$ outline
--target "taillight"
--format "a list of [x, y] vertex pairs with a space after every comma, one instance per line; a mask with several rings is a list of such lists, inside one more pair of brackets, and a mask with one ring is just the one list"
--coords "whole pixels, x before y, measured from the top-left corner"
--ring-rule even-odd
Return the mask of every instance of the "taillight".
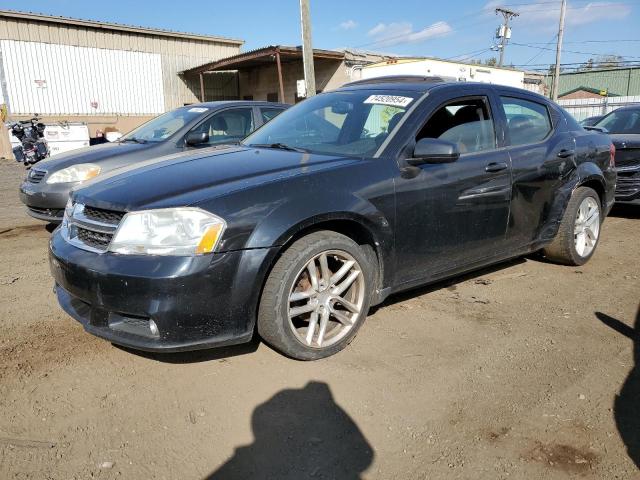
[[610, 162], [610, 168], [615, 168], [615, 157], [616, 149], [614, 144], [612, 142], [610, 145], [610, 159], [609, 164]]

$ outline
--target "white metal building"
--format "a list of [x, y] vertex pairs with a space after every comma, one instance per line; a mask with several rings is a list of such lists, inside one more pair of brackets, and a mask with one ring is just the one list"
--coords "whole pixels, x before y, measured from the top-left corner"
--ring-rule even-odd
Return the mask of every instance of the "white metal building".
[[525, 71], [508, 68], [491, 67], [484, 65], [463, 63], [433, 58], [397, 58], [365, 66], [360, 69], [362, 79], [393, 75], [412, 75], [437, 76], [456, 81], [471, 81], [504, 85], [533, 90], [525, 80]]
[[[127, 131], [153, 116], [178, 106], [199, 101], [200, 86], [198, 77], [186, 78], [178, 73], [203, 63], [237, 54], [243, 42], [239, 40], [140, 27], [4, 10], [0, 10], [0, 104], [5, 104], [10, 118], [26, 117], [38, 113], [48, 121], [64, 120], [87, 122], [91, 132], [109, 127], [123, 131]], [[238, 93], [234, 75], [219, 73], [217, 78], [206, 76], [210, 84], [204, 85], [208, 100], [230, 98]]]

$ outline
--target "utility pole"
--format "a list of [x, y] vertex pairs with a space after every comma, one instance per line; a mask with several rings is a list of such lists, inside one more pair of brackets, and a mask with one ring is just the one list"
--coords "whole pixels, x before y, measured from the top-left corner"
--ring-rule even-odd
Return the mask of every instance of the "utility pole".
[[316, 91], [314, 65], [314, 59], [312, 43], [311, 25], [310, 14], [309, 0], [300, 0], [301, 29], [302, 33], [302, 47], [303, 57], [304, 75], [306, 87], [306, 97], [308, 98], [315, 95]]
[[504, 57], [506, 45], [511, 36], [509, 22], [511, 18], [519, 16], [517, 12], [503, 8], [496, 8], [495, 10], [496, 14], [502, 14], [504, 18], [504, 23], [499, 29], [497, 33], [497, 37], [501, 39], [501, 43], [499, 47], [500, 51], [500, 56], [498, 66], [503, 66]]
[[559, 25], [557, 45], [556, 54], [556, 58], [553, 81], [552, 90], [552, 100], [557, 102], [559, 85], [560, 66], [562, 46], [564, 29], [566, 10], [566, 0], [562, 0]]

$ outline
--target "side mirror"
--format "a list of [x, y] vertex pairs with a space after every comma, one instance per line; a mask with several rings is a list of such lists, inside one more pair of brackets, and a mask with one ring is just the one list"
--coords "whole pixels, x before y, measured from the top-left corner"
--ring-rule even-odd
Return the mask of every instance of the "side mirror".
[[454, 143], [443, 140], [431, 138], [423, 138], [418, 141], [415, 146], [412, 158], [407, 159], [407, 163], [414, 166], [425, 164], [429, 164], [450, 163], [454, 162], [459, 158], [460, 154], [458, 146]]
[[208, 133], [204, 132], [189, 132], [185, 138], [185, 144], [188, 146], [195, 146], [200, 145], [209, 141], [209, 137]]

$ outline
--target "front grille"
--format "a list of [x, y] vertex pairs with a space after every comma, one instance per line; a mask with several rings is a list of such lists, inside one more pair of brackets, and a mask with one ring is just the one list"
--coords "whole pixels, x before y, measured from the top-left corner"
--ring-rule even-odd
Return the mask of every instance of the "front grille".
[[77, 227], [77, 239], [83, 243], [93, 248], [100, 250], [106, 250], [114, 234], [108, 234], [106, 233], [93, 231], [82, 227]]
[[118, 225], [121, 220], [125, 214], [124, 212], [118, 212], [114, 211], [95, 208], [93, 207], [85, 206], [83, 213], [87, 219], [110, 224], [114, 225]]
[[640, 169], [633, 171], [618, 171], [617, 175], [616, 192], [616, 196], [621, 197], [627, 197], [638, 194], [640, 191]]
[[620, 149], [616, 151], [615, 158], [616, 167], [625, 167], [640, 166], [640, 149]]
[[69, 218], [66, 227], [63, 221], [63, 232], [67, 237], [68, 241], [78, 247], [99, 253], [106, 251], [116, 231], [120, 221], [124, 217], [125, 213], [91, 207], [81, 204], [76, 204]]
[[47, 172], [43, 170], [39, 170], [35, 169], [32, 168], [29, 172], [27, 179], [30, 183], [40, 183], [46, 174]]

